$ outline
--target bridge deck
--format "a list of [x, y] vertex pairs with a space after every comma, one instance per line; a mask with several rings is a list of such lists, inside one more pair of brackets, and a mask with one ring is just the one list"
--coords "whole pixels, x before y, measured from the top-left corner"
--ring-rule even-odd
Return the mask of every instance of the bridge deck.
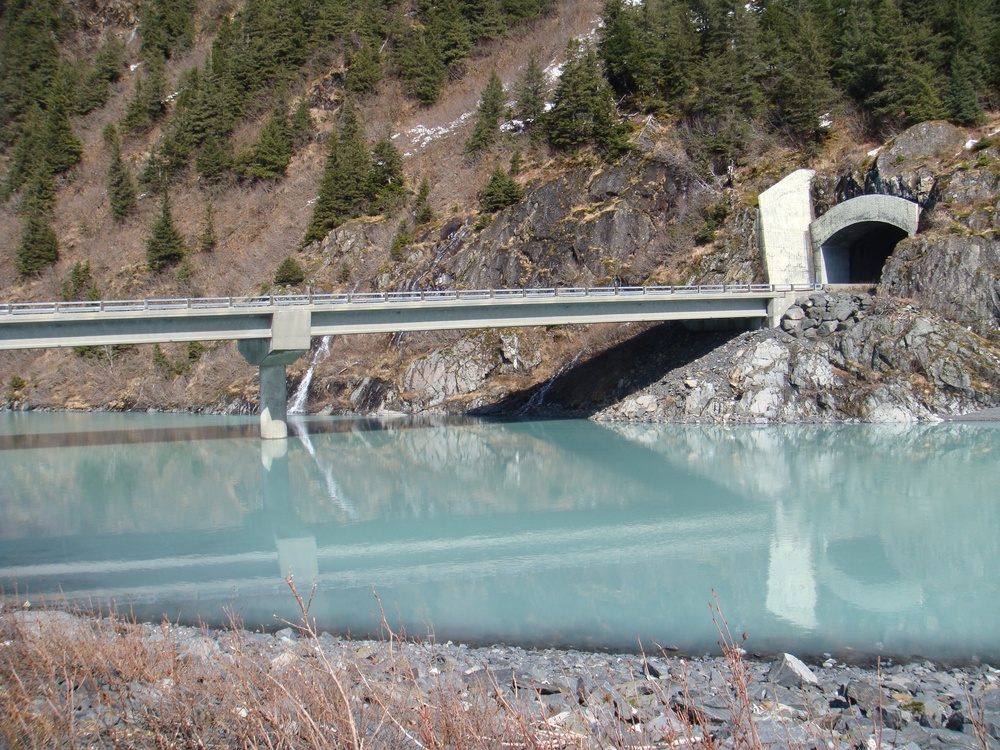
[[309, 316], [309, 335], [377, 333], [612, 322], [723, 319], [768, 319], [772, 301], [795, 292], [812, 290], [814, 286], [770, 285], [719, 285], [715, 286], [566, 288], [432, 291], [134, 300], [80, 302], [0, 303], [0, 350], [122, 344], [145, 344], [194, 341], [264, 339], [271, 337], [276, 312], [296, 310]]

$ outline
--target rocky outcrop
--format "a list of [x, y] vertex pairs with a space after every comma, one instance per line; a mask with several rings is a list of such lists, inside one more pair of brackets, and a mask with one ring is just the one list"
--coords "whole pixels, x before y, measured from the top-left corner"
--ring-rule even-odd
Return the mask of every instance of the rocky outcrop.
[[[619, 164], [576, 168], [547, 182], [528, 182], [524, 199], [488, 219], [480, 219], [486, 226], [453, 225], [431, 230], [419, 238], [424, 258], [410, 257], [411, 267], [405, 272], [425, 285], [458, 280], [467, 287], [586, 286], [609, 284], [638, 285], [655, 278], [662, 282], [683, 283], [695, 272], [689, 256], [697, 234], [705, 225], [715, 205], [726, 200], [721, 191], [702, 180], [683, 150], [661, 144], [650, 146], [646, 157], [627, 159]], [[748, 274], [759, 273], [759, 261], [751, 258]]]
[[404, 371], [399, 385], [380, 378], [365, 377], [353, 388], [349, 396], [352, 412], [369, 414], [390, 411], [414, 413], [457, 411], [477, 406], [505, 395], [503, 388], [491, 386], [491, 378], [502, 375], [529, 373], [541, 363], [541, 352], [535, 338], [520, 331], [503, 329], [469, 335], [446, 347], [436, 349], [411, 361]]
[[818, 216], [835, 204], [858, 196], [876, 194], [895, 196], [918, 203], [924, 209], [933, 208], [939, 194], [938, 173], [934, 167], [942, 160], [951, 159], [962, 150], [967, 137], [962, 130], [946, 122], [925, 122], [914, 126], [895, 137], [877, 152], [870, 164], [844, 173], [822, 177], [814, 182], [814, 196]]
[[801, 298], [786, 314], [781, 329], [744, 333], [705, 357], [670, 372], [653, 385], [597, 413], [598, 420], [645, 422], [671, 421], [684, 422], [715, 421], [745, 423], [822, 421], [907, 422], [960, 414], [1000, 405], [1000, 348], [966, 328], [912, 305], [897, 306], [890, 300], [863, 296], [816, 294]]

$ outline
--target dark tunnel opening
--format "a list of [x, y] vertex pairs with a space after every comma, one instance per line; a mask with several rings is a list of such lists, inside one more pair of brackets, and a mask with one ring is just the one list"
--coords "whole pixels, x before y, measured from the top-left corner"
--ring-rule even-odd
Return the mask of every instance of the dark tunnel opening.
[[822, 251], [827, 284], [873, 284], [879, 281], [885, 264], [899, 242], [909, 235], [906, 231], [893, 225], [881, 222], [861, 222], [844, 228], [829, 238], [822, 246]]

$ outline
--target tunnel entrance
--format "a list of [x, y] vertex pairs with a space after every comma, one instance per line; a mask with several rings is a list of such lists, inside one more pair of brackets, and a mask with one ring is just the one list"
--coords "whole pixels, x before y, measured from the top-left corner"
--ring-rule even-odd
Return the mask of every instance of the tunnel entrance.
[[885, 263], [899, 242], [910, 234], [905, 230], [892, 224], [876, 221], [864, 221], [847, 226], [829, 237], [821, 246], [822, 261], [824, 266], [826, 283], [835, 284], [873, 284], [879, 282]]

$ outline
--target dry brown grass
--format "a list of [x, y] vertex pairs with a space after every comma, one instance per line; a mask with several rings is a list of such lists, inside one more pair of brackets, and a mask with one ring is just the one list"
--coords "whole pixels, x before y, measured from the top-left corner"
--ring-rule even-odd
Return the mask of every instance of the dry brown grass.
[[[258, 637], [241, 629], [237, 620], [221, 633], [136, 623], [125, 614], [113, 611], [85, 617], [15, 607], [15, 599], [0, 600], [0, 747], [181, 748], [451, 748], [524, 748], [534, 750], [609, 747], [716, 747], [718, 742], [698, 725], [697, 711], [676, 701], [676, 678], [649, 683], [642, 674], [635, 676], [626, 700], [660, 712], [670, 723], [652, 734], [633, 725], [635, 712], [621, 696], [586, 702], [552, 716], [538, 691], [508, 687], [505, 677], [484, 668], [469, 679], [448, 670], [436, 675], [411, 659], [412, 650], [383, 623], [386, 641], [379, 645], [334, 640], [318, 634], [309, 619], [309, 608], [289, 578], [288, 584], [302, 611], [297, 640]], [[751, 729], [733, 727], [737, 747], [759, 748]], [[739, 671], [732, 673], [733, 692], [739, 696]], [[578, 675], [596, 687], [595, 674]], [[730, 665], [739, 668], [738, 655]]]

